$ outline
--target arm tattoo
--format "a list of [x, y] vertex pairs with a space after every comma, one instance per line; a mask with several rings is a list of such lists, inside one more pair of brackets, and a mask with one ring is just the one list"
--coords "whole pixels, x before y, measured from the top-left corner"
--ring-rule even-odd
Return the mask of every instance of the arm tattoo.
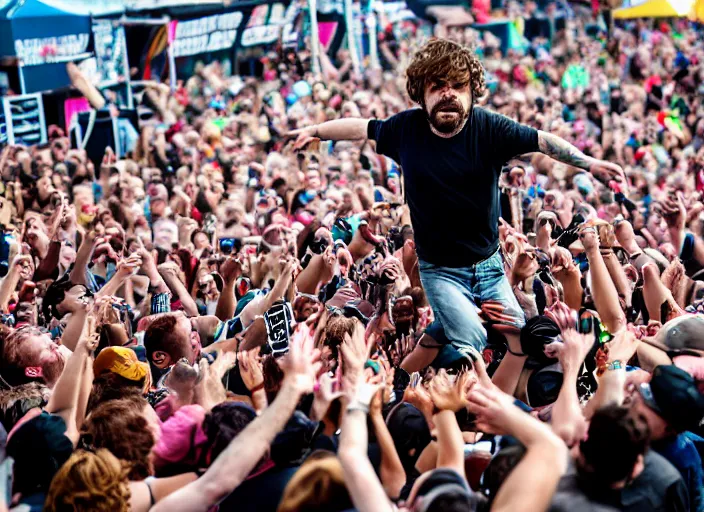
[[592, 159], [579, 150], [568, 142], [557, 136], [543, 131], [539, 131], [539, 148], [542, 153], [556, 160], [575, 167], [588, 170]]

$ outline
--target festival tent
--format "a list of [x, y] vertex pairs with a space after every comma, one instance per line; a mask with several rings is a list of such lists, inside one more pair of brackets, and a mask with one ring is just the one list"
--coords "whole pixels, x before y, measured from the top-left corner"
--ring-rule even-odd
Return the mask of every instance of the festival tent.
[[614, 18], [619, 19], [650, 18], [684, 17], [689, 15], [692, 11], [694, 0], [646, 0], [644, 2], [620, 8], [613, 11]]
[[17, 68], [22, 92], [27, 93], [51, 90], [65, 87], [70, 83], [65, 68], [67, 62], [78, 61], [91, 55], [91, 17], [117, 11], [122, 7], [113, 0], [101, 2], [82, 0], [0, 0], [0, 57]]

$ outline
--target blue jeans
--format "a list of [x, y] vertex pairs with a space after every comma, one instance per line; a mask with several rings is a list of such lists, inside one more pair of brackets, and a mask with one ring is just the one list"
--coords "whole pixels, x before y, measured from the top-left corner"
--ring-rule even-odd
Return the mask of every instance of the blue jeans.
[[505, 308], [504, 313], [513, 317], [512, 325], [521, 328], [525, 323], [524, 312], [519, 305], [505, 274], [501, 255], [498, 250], [490, 258], [469, 267], [457, 268], [443, 267], [419, 260], [420, 277], [427, 297], [436, 318], [443, 326], [446, 336], [454, 347], [466, 355], [469, 345], [480, 351], [486, 346], [487, 334], [478, 313], [482, 302], [489, 300], [502, 303]]

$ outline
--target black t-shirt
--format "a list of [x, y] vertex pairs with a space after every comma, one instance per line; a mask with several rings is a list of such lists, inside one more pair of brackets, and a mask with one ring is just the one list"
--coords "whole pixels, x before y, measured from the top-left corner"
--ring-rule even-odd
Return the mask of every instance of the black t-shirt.
[[274, 468], [246, 480], [231, 493], [219, 506], [220, 512], [236, 511], [241, 512], [276, 512], [287, 484], [299, 468], [298, 467]]
[[679, 512], [690, 511], [688, 491], [679, 473], [665, 458], [651, 450], [644, 457], [645, 467], [639, 476], [622, 490], [603, 490], [597, 493], [595, 489], [588, 489], [580, 478], [572, 460], [565, 475], [561, 478], [549, 509], [550, 512], [577, 512], [619, 510], [627, 512], [654, 512], [658, 511]]
[[405, 193], [410, 209], [418, 255], [425, 262], [448, 267], [467, 267], [490, 256], [498, 249], [498, 222], [500, 207], [498, 184], [502, 165], [517, 155], [538, 151], [538, 132], [533, 128], [522, 125], [503, 116], [477, 107], [460, 133], [448, 139], [433, 135], [425, 113], [420, 109], [406, 110], [384, 121], [371, 120], [368, 126], [368, 137], [377, 142], [377, 152], [391, 158], [401, 165], [405, 180]]

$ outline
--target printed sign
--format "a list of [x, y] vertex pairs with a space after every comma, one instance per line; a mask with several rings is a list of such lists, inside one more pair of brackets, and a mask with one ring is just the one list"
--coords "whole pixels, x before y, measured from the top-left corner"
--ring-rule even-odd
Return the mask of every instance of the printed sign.
[[241, 45], [245, 47], [268, 44], [275, 42], [279, 37], [282, 28], [287, 21], [285, 15], [286, 11], [284, 5], [280, 3], [271, 4], [271, 10], [268, 4], [259, 5], [253, 10], [246, 28], [242, 35]]
[[233, 47], [237, 38], [238, 30], [243, 20], [243, 12], [233, 12], [209, 16], [187, 21], [179, 21], [176, 27], [175, 36], [173, 47], [175, 58], [183, 57], [229, 49]]
[[93, 23], [94, 43], [98, 76], [97, 77], [97, 83], [114, 82], [127, 80], [129, 71], [127, 61], [124, 27], [105, 20], [98, 20]]
[[287, 302], [279, 301], [272, 306], [264, 315], [268, 338], [269, 347], [271, 352], [275, 357], [283, 355], [288, 352], [293, 316], [291, 305]]
[[23, 39], [14, 40], [15, 52], [16, 56], [21, 60], [23, 66], [30, 66], [54, 63], [67, 62], [80, 59], [88, 50], [90, 39], [90, 34], [84, 33], [54, 37]]

